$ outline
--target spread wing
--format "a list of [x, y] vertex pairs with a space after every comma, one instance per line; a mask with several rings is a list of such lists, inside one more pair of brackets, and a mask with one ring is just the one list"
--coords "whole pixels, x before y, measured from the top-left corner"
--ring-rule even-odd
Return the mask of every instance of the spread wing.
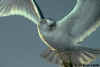
[[86, 39], [90, 34], [96, 30], [96, 27], [97, 29], [100, 25], [100, 0], [77, 0], [77, 3], [73, 10], [69, 13], [70, 14], [64, 17], [64, 18], [59, 21], [58, 20], [59, 24], [60, 24], [64, 27], [67, 27], [65, 28], [68, 33], [68, 35], [73, 37], [73, 41], [76, 43], [79, 43], [84, 41], [84, 39]]
[[0, 0], [0, 17], [14, 15], [18, 15], [23, 16], [36, 23], [37, 24], [39, 20], [41, 20], [42, 17], [43, 19], [43, 15], [42, 15], [38, 6], [35, 1], [36, 0]]

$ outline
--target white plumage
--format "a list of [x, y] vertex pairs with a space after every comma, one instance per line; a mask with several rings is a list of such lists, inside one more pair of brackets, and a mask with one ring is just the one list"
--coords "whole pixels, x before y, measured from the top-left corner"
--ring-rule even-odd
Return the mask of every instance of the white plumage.
[[71, 56], [71, 62], [73, 65], [76, 64], [88, 64], [95, 59], [96, 59], [97, 56], [100, 55], [100, 48], [96, 49], [85, 47], [80, 46], [82, 45], [77, 45], [80, 44], [93, 32], [100, 26], [100, 0], [77, 0], [76, 6], [75, 6], [71, 12], [60, 20], [59, 21], [55, 21], [50, 19], [45, 18], [42, 14], [39, 8], [39, 7], [35, 1], [36, 0], [1, 0], [0, 5], [0, 16], [3, 17], [3, 16], [18, 15], [23, 16], [27, 18], [37, 24], [38, 32], [40, 36], [40, 37], [43, 41], [48, 47], [48, 50], [42, 54], [40, 55], [42, 56], [47, 59], [48, 59], [48, 61], [63, 65], [65, 67], [70, 63], [70, 59], [69, 59]]

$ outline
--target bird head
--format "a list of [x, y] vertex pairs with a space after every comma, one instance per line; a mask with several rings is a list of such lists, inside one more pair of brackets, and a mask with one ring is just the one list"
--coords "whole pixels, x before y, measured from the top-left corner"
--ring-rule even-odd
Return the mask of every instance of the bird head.
[[41, 20], [39, 25], [39, 29], [45, 32], [48, 31], [53, 31], [56, 27], [56, 22], [54, 20], [50, 19], [44, 19], [42, 20]]

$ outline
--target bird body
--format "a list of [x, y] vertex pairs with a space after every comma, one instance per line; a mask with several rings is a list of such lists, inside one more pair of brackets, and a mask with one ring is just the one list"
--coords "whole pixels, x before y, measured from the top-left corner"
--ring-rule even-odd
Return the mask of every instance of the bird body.
[[25, 17], [37, 24], [37, 27], [39, 35], [41, 39], [48, 47], [48, 49], [44, 51], [41, 55], [43, 57], [47, 59], [48, 59], [49, 62], [51, 62], [62, 65], [65, 67], [66, 67], [67, 64], [70, 63], [70, 59], [69, 59], [71, 56], [71, 64], [88, 64], [92, 62], [98, 56], [100, 56], [100, 49], [94, 48], [85, 47], [81, 46], [82, 42], [84, 42], [86, 38], [97, 29], [100, 25], [100, 0], [77, 0], [76, 6], [75, 6], [71, 12], [60, 20], [59, 21], [55, 21], [49, 18], [50, 19], [45, 18], [39, 8], [39, 7], [35, 1], [36, 0], [2, 0], [0, 4], [0, 15], [1, 17], [5, 16], [16, 15], [20, 15]]
[[[61, 26], [57, 25], [59, 24], [54, 24], [57, 22], [52, 21], [50, 22], [53, 22], [54, 25], [50, 24], [53, 26], [49, 26], [49, 22], [48, 21], [45, 23], [40, 23], [39, 27], [38, 25], [38, 31], [41, 33], [39, 34], [43, 37], [41, 38], [44, 42], [45, 40], [49, 46], [50, 45], [53, 49], [64, 50], [66, 46], [66, 50], [68, 46], [68, 50], [70, 45], [71, 48], [72, 42], [73, 44], [71, 37], [72, 36], [68, 36], [66, 30], [60, 30], [62, 29]], [[66, 36], [61, 36], [64, 35]]]

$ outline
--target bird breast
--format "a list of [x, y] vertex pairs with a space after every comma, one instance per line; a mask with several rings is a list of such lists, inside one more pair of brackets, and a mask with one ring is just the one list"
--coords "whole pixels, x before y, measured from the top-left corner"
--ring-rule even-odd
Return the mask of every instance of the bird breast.
[[39, 25], [38, 28], [38, 32], [41, 39], [49, 48], [54, 49], [62, 49], [69, 48], [72, 44], [72, 42], [70, 38], [67, 34], [67, 33], [64, 32], [64, 31], [57, 29], [53, 31], [49, 32], [51, 31], [47, 32], [41, 32], [40, 28], [39, 30]]

